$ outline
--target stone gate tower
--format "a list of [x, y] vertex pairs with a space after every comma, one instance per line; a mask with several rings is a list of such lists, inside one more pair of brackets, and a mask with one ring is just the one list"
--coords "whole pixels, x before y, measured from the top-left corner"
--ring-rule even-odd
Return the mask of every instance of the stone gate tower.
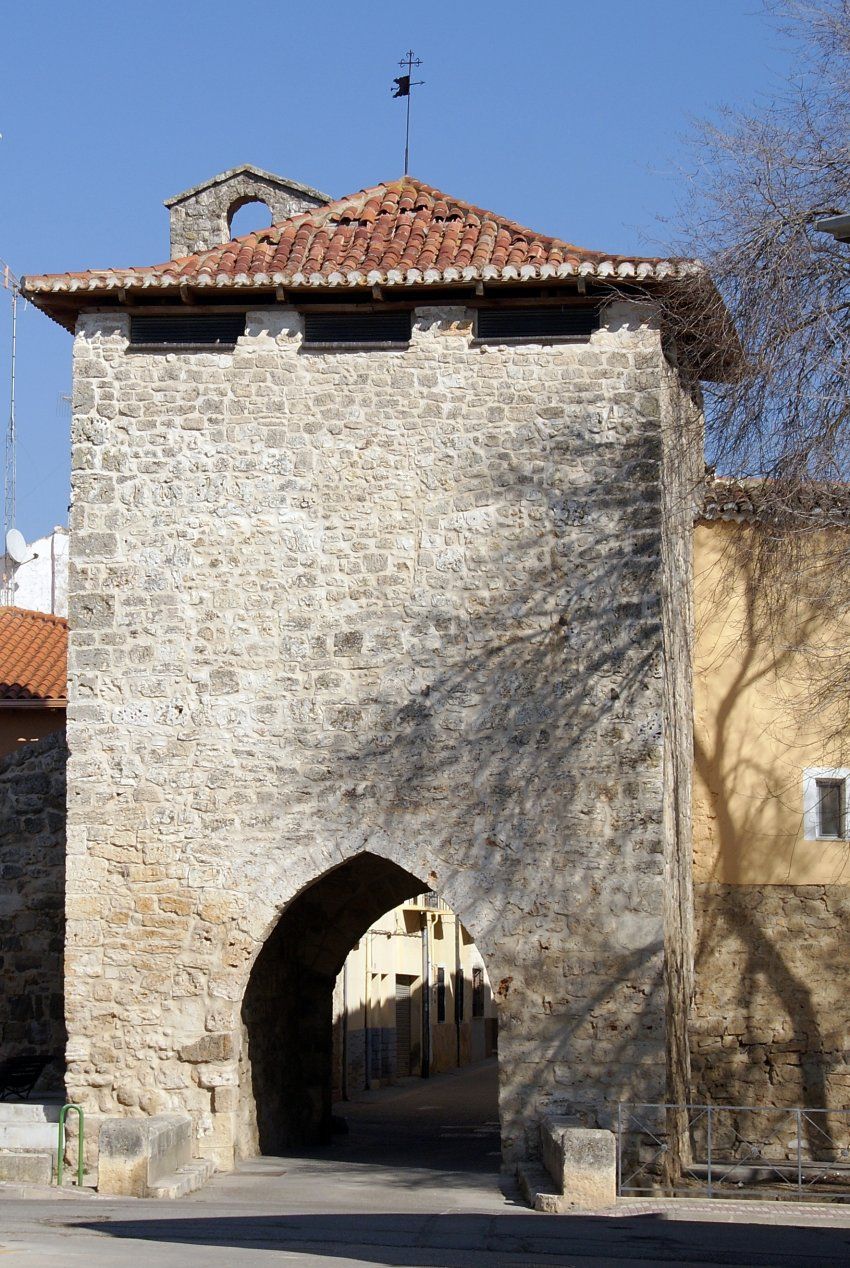
[[[27, 278], [28, 297], [75, 333], [70, 628], [66, 997], [68, 1094], [96, 1116], [191, 1115], [196, 1152], [228, 1168], [236, 1156], [321, 1135], [329, 1119], [330, 989], [347, 950], [381, 912], [418, 891], [437, 889], [459, 914], [483, 953], [500, 1007], [500, 1092], [504, 1155], [512, 1162], [535, 1148], [539, 1113], [551, 1107], [589, 1126], [608, 1124], [618, 1099], [660, 1101], [684, 1076], [682, 1026], [689, 988], [690, 570], [692, 494], [703, 472], [699, 394], [661, 320], [658, 295], [704, 285], [696, 265], [612, 256], [541, 235], [407, 177], [335, 200], [251, 169], [238, 169], [171, 202], [175, 258], [161, 265]], [[228, 211], [262, 179], [292, 200], [271, 228], [224, 242]]]

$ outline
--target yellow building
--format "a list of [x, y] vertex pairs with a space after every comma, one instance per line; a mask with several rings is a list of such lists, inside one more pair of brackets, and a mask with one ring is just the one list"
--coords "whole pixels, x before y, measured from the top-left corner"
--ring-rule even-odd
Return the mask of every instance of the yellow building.
[[[777, 542], [747, 487], [717, 482], [708, 514], [695, 529], [695, 595], [696, 629], [695, 676], [694, 879], [698, 882], [767, 885], [850, 884], [847, 783], [850, 773], [846, 701], [831, 699], [823, 689], [838, 660], [836, 650], [850, 647], [850, 607], [824, 604], [821, 572], [835, 547], [841, 549], [847, 533], [811, 533], [814, 508], [806, 508], [798, 540]], [[832, 516], [848, 517], [839, 505]]]
[[[792, 532], [778, 532], [768, 484], [710, 483], [702, 518], [695, 529], [695, 730], [694, 825], [695, 993], [690, 1039], [694, 1102], [805, 1108], [806, 1155], [830, 1159], [850, 1145], [850, 1009], [846, 985], [850, 964], [850, 751], [846, 692], [835, 679], [850, 644], [850, 614], [846, 588], [837, 583], [850, 542], [850, 489], [833, 486], [815, 488], [782, 513], [792, 517]], [[764, 1132], [779, 1128], [762, 1114]], [[741, 1131], [755, 1131], [752, 1114]]]
[[484, 963], [468, 931], [437, 894], [426, 893], [391, 910], [374, 923], [348, 954], [334, 991], [334, 1094], [337, 1099], [411, 1075], [428, 1076], [495, 1056], [497, 1040], [496, 1011]]

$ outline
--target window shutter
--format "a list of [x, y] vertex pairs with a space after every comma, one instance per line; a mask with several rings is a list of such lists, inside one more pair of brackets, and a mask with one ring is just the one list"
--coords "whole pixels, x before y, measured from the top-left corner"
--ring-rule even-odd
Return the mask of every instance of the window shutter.
[[239, 337], [245, 333], [245, 314], [217, 314], [213, 315], [160, 316], [132, 316], [130, 322], [130, 342], [132, 346], [160, 346], [164, 345], [189, 346], [233, 346]]
[[411, 327], [411, 312], [392, 312], [388, 313], [306, 313], [304, 317], [305, 329], [305, 343], [311, 345], [323, 345], [365, 343], [395, 343], [404, 344], [410, 341]]
[[599, 327], [599, 309], [588, 305], [566, 305], [550, 307], [483, 308], [478, 311], [477, 337], [484, 340], [515, 339], [534, 339], [558, 337], [586, 338]]

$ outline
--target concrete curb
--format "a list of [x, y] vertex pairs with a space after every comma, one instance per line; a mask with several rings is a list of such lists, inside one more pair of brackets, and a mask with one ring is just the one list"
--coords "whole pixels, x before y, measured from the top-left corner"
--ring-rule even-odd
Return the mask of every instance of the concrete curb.
[[69, 1186], [60, 1188], [55, 1185], [23, 1184], [0, 1182], [0, 1200], [63, 1200], [79, 1198], [98, 1198], [108, 1196], [97, 1194], [93, 1188], [89, 1187], [78, 1188]]

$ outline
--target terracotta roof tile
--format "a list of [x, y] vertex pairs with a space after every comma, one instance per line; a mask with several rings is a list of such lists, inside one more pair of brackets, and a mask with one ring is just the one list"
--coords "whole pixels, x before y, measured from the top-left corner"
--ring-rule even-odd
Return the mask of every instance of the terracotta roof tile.
[[2, 607], [0, 611], [0, 700], [45, 700], [64, 701], [66, 697], [67, 653], [67, 621], [62, 618], [35, 611], [12, 607]]
[[535, 232], [511, 220], [449, 196], [410, 176], [355, 193], [203, 252], [147, 267], [35, 276], [24, 278], [24, 292], [37, 300], [40, 295], [177, 287], [184, 282], [196, 287], [232, 288], [282, 285], [293, 288], [362, 286], [376, 284], [395, 286], [486, 280], [531, 281], [580, 276], [648, 281], [682, 278], [702, 273], [702, 266], [693, 261], [617, 255], [581, 248], [560, 239]]
[[838, 482], [808, 481], [791, 488], [779, 482], [767, 479], [750, 479], [740, 480], [711, 476], [706, 482], [697, 518], [710, 522], [720, 521], [755, 523], [783, 523], [791, 526], [796, 520], [805, 521], [808, 529], [814, 522], [825, 527], [850, 527], [850, 485]]

